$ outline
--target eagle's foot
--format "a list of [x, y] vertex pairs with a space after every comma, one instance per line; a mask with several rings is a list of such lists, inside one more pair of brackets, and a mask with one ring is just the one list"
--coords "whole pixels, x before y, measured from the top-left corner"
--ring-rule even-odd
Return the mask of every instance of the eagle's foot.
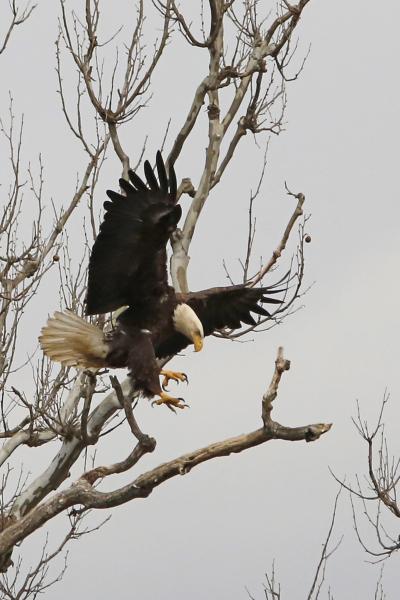
[[171, 396], [165, 392], [160, 392], [160, 399], [152, 401], [152, 405], [160, 405], [164, 404], [171, 410], [176, 413], [175, 408], [183, 409], [189, 406], [185, 403], [183, 398], [176, 398]]
[[164, 378], [162, 383], [162, 387], [165, 392], [166, 388], [170, 380], [172, 380], [178, 383], [180, 382], [184, 382], [188, 383], [188, 378], [186, 374], [181, 372], [177, 372], [166, 370], [161, 370], [159, 374], [164, 376]]

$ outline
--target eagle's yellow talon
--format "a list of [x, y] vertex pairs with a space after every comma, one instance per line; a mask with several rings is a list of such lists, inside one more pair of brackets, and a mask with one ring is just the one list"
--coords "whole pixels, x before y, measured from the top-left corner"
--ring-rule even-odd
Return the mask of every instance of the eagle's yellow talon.
[[183, 398], [175, 398], [164, 392], [160, 392], [160, 398], [152, 402], [152, 406], [165, 404], [169, 409], [176, 413], [175, 408], [183, 409], [188, 407]]
[[164, 376], [164, 378], [162, 383], [162, 387], [164, 391], [170, 380], [177, 382], [175, 383], [184, 382], [188, 383], [188, 378], [186, 374], [181, 372], [177, 372], [165, 370], [161, 370], [159, 374]]

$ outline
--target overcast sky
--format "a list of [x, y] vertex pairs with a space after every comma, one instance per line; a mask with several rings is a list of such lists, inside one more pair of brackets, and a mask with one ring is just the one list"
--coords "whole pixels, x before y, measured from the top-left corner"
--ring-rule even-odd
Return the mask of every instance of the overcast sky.
[[[183, 392], [191, 408], [176, 416], [142, 402], [137, 415], [144, 430], [158, 439], [157, 452], [143, 460], [136, 473], [205, 444], [258, 428], [261, 397], [271, 378], [277, 346], [282, 345], [293, 366], [282, 381], [273, 414], [280, 423], [295, 426], [315, 422], [334, 422], [332, 431], [314, 444], [271, 442], [236, 456], [212, 461], [156, 489], [150, 497], [115, 509], [111, 520], [102, 530], [70, 546], [69, 567], [63, 582], [42, 597], [63, 600], [72, 596], [102, 599], [240, 600], [247, 598], [246, 585], [256, 599], [263, 598], [262, 582], [274, 559], [283, 599], [306, 598], [329, 524], [333, 501], [338, 488], [327, 467], [342, 477], [366, 472], [365, 450], [351, 423], [358, 398], [364, 415], [372, 420], [377, 415], [386, 386], [392, 397], [385, 417], [391, 450], [399, 452], [400, 387], [398, 360], [399, 318], [399, 90], [399, 4], [393, 0], [381, 2], [311, 0], [299, 27], [300, 53], [312, 49], [301, 77], [288, 87], [287, 131], [270, 142], [267, 173], [256, 205], [258, 220], [256, 254], [268, 256], [276, 245], [294, 205], [285, 193], [284, 184], [306, 196], [305, 211], [313, 215], [306, 228], [313, 237], [306, 254], [306, 282], [316, 282], [302, 301], [305, 307], [278, 327], [245, 344], [208, 339], [202, 353], [174, 359], [172, 366], [189, 374], [190, 384]], [[70, 198], [83, 157], [64, 124], [56, 91], [54, 44], [57, 33], [58, 2], [41, 0], [30, 21], [17, 32], [1, 62], [0, 115], [6, 115], [9, 89], [15, 98], [15, 112], [25, 114], [24, 162], [35, 161], [41, 151], [46, 170], [46, 193], [59, 207]], [[192, 245], [189, 281], [193, 290], [225, 283], [224, 259], [238, 275], [237, 262], [245, 247], [247, 202], [259, 174], [263, 155], [248, 135], [223, 183], [211, 194]], [[147, 154], [152, 158], [160, 143], [170, 115], [172, 134], [182, 122], [190, 100], [206, 66], [206, 56], [190, 53], [176, 39], [155, 78], [153, 103], [123, 132], [126, 150], [137, 158], [145, 135], [149, 133]], [[349, 499], [342, 494], [334, 539], [345, 538], [328, 565], [326, 578], [336, 599], [373, 598], [379, 567], [369, 564], [354, 536]], [[44, 295], [34, 304], [27, 328], [33, 346], [46, 315], [58, 307], [58, 291], [50, 276]], [[190, 176], [195, 181], [204, 157], [205, 132], [200, 129], [176, 166], [178, 177]], [[126, 429], [102, 442], [96, 464], [125, 457], [132, 442]], [[399, 598], [399, 557], [395, 555], [384, 566], [384, 584], [388, 599]], [[106, 188], [115, 187], [120, 168], [116, 159], [110, 157], [95, 198], [100, 208]], [[28, 467], [32, 472], [56, 452], [56, 445], [29, 452]], [[28, 562], [34, 562], [34, 551], [45, 535], [43, 531], [23, 547]], [[67, 520], [63, 515], [52, 529], [55, 542]], [[110, 31], [122, 18], [112, 13], [104, 15]], [[78, 256], [80, 239], [77, 215], [72, 236]], [[0, 177], [3, 184], [6, 174], [3, 144]], [[387, 525], [396, 536], [398, 523], [388, 520]], [[296, 245], [294, 239], [286, 257], [287, 265]], [[65, 4], [79, 7], [84, 3], [77, 0]], [[107, 515], [93, 515], [93, 524]]]

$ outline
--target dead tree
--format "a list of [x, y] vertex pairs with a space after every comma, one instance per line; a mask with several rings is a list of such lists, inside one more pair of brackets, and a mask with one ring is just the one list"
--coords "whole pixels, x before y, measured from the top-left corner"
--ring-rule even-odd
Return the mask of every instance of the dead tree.
[[354, 528], [358, 541], [368, 555], [371, 562], [376, 563], [382, 562], [400, 549], [400, 539], [398, 533], [396, 519], [400, 519], [400, 503], [398, 498], [400, 477], [400, 459], [390, 452], [385, 429], [384, 417], [390, 395], [385, 391], [376, 423], [372, 428], [363, 417], [358, 402], [356, 416], [353, 420], [356, 430], [366, 445], [366, 475], [357, 474], [353, 483], [334, 474], [335, 479], [349, 492]]
[[[188, 291], [189, 249], [205, 204], [229, 169], [232, 157], [240, 151], [240, 142], [248, 133], [261, 140], [280, 133], [284, 126], [287, 82], [297, 77], [302, 68], [291, 73], [291, 62], [297, 48], [293, 35], [310, 0], [302, 0], [293, 5], [286, 1], [272, 2], [263, 16], [257, 0], [210, 0], [186, 15], [174, 0], [154, 0], [152, 18], [157, 20], [157, 38], [148, 39], [145, 17], [151, 6], [139, 0], [132, 19], [133, 28], [108, 72], [110, 41], [119, 43], [119, 30], [102, 39], [99, 30], [102, 15], [100, 0], [85, 0], [77, 13], [70, 11], [66, 0], [60, 0], [60, 16], [55, 59], [61, 108], [71, 133], [88, 158], [69, 204], [49, 215], [43, 197], [43, 164], [22, 173], [23, 120], [15, 116], [11, 96], [8, 115], [2, 115], [1, 129], [10, 159], [8, 194], [0, 223], [2, 236], [0, 284], [0, 342], [1, 432], [0, 465], [4, 467], [0, 529], [0, 569], [4, 574], [1, 590], [5, 598], [29, 598], [60, 578], [46, 580], [48, 562], [63, 550], [68, 541], [86, 533], [81, 521], [90, 509], [108, 508], [149, 496], [154, 489], [172, 477], [185, 474], [205, 461], [245, 450], [273, 439], [313, 442], [330, 429], [330, 424], [318, 423], [288, 428], [272, 419], [272, 410], [282, 376], [291, 365], [279, 348], [271, 383], [260, 397], [257, 413], [260, 423], [253, 431], [194, 450], [133, 478], [129, 483], [106, 493], [95, 486], [110, 475], [129, 471], [144, 455], [155, 450], [157, 440], [142, 432], [133, 412], [136, 400], [131, 397], [129, 382], [81, 372], [51, 364], [37, 352], [29, 360], [33, 366], [32, 385], [29, 389], [18, 384], [18, 351], [26, 306], [38, 293], [50, 270], [59, 270], [61, 305], [82, 314], [88, 251], [97, 232], [98, 218], [93, 201], [101, 168], [108, 153], [115, 152], [121, 163], [122, 176], [126, 177], [133, 153], [141, 160], [145, 147], [124, 147], [121, 134], [151, 99], [152, 76], [162, 60], [168, 60], [167, 49], [180, 34], [193, 51], [207, 54], [209, 68], [201, 74], [181, 126], [176, 132], [167, 131], [163, 144], [167, 162], [174, 165], [187, 149], [195, 125], [206, 128], [208, 137], [200, 178], [185, 172], [178, 191], [188, 196], [189, 206], [183, 225], [172, 238], [171, 279], [177, 291]], [[271, 316], [240, 332], [220, 331], [215, 336], [229, 339], [270, 328], [292, 312], [303, 290], [304, 262], [304, 243], [311, 240], [304, 230], [303, 193], [288, 192], [292, 204], [277, 247], [265, 249], [271, 258], [258, 265], [252, 254], [255, 231], [252, 202], [260, 190], [264, 170], [249, 205], [247, 249], [242, 261], [244, 283], [255, 287], [276, 269], [291, 270], [283, 304]], [[14, 557], [14, 547], [63, 511], [69, 511], [71, 529], [54, 551], [44, 551], [35, 568], [22, 578], [20, 561]], [[119, 424], [128, 423], [133, 447], [124, 460], [105, 465], [94, 464], [66, 486], [71, 470], [88, 447], [95, 447], [101, 435], [113, 435], [116, 426], [109, 421], [117, 415], [122, 415]], [[42, 472], [31, 473], [28, 480], [13, 477], [10, 462], [24, 446], [33, 448], [56, 440], [57, 448], [52, 460]], [[68, 246], [68, 222], [82, 200], [87, 201], [86, 239], [79, 268], [75, 268]], [[20, 210], [27, 197], [37, 205], [30, 238], [20, 235], [27, 230]], [[34, 7], [29, 5], [20, 13], [12, 2], [11, 26], [3, 45], [4, 51], [14, 27], [29, 18]], [[77, 78], [74, 90], [66, 85], [64, 75], [66, 57], [72, 58]], [[300, 232], [296, 251], [284, 260], [284, 252], [296, 229]], [[98, 324], [108, 327], [110, 318], [99, 317]], [[56, 307], [56, 296], [49, 303], [49, 312]]]

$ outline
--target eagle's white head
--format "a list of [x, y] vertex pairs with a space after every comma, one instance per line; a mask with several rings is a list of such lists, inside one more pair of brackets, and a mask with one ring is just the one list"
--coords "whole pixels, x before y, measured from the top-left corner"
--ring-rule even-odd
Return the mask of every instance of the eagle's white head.
[[174, 327], [176, 330], [184, 335], [194, 343], [194, 347], [196, 352], [201, 350], [203, 346], [204, 332], [202, 324], [200, 320], [192, 308], [188, 305], [184, 303], [179, 303], [175, 309], [173, 316]]

